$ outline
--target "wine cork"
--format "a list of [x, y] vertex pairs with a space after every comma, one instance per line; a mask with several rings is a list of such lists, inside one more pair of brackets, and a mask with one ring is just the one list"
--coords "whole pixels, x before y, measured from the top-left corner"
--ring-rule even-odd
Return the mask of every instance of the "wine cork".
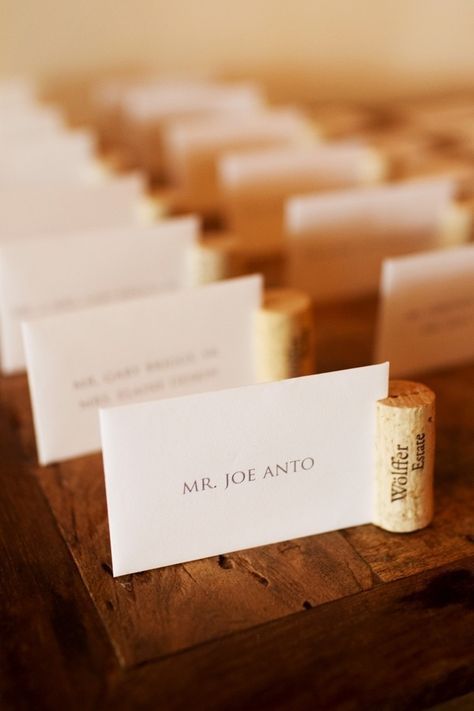
[[315, 366], [315, 335], [311, 299], [306, 293], [291, 288], [280, 288], [266, 290], [263, 305], [257, 315], [256, 333], [257, 339], [256, 347], [257, 355], [257, 379], [261, 382], [284, 379], [312, 374]]
[[433, 481], [435, 434], [435, 395], [427, 386], [410, 381], [392, 380], [389, 386], [389, 396], [377, 402], [376, 465], [376, 487], [374, 523], [384, 529], [393, 532], [411, 532], [427, 526], [432, 521], [433, 511]]
[[153, 224], [165, 216], [162, 212], [159, 204], [152, 196], [145, 194], [140, 199], [135, 211], [137, 220], [141, 225], [149, 225]]
[[237, 239], [230, 235], [220, 235], [203, 237], [198, 244], [190, 250], [189, 261], [189, 283], [194, 286], [206, 284], [215, 281], [238, 276], [244, 274], [244, 263], [242, 251]]
[[382, 152], [374, 148], [367, 147], [365, 155], [361, 161], [359, 167], [359, 179], [362, 184], [367, 185], [377, 184], [387, 179], [389, 172], [389, 162]]
[[473, 216], [471, 211], [468, 206], [457, 203], [452, 203], [442, 214], [439, 229], [439, 245], [442, 247], [451, 247], [466, 243], [470, 241], [472, 230]]
[[184, 213], [180, 209], [179, 194], [173, 188], [151, 187], [148, 192], [147, 196], [148, 208], [148, 212], [152, 221], [155, 221], [176, 215], [180, 215]]

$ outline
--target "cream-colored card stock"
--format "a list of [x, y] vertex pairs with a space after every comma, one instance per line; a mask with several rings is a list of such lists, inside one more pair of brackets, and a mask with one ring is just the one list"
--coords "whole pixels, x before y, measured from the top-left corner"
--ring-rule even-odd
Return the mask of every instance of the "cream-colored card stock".
[[388, 393], [388, 364], [373, 366], [155, 402], [100, 410], [101, 429], [114, 576], [130, 573], [370, 522], [374, 503], [376, 402]]
[[87, 185], [71, 184], [0, 188], [0, 242], [18, 238], [57, 234], [88, 229], [133, 226], [139, 222], [139, 208], [143, 187], [142, 180], [135, 176], [115, 179], [102, 185]]
[[53, 183], [60, 186], [65, 183], [79, 183], [90, 181], [94, 174], [94, 145], [92, 135], [86, 132], [70, 132], [63, 131], [39, 140], [24, 140], [20, 142], [10, 142], [2, 147], [2, 159], [0, 163], [0, 189], [12, 186], [23, 186], [34, 185], [39, 187]]
[[167, 168], [170, 177], [180, 194], [182, 202], [190, 209], [207, 212], [213, 212], [220, 208], [220, 194], [217, 170], [217, 161], [224, 152], [232, 150], [244, 150], [274, 146], [304, 145], [308, 146], [315, 142], [315, 130], [304, 114], [294, 109], [279, 109], [241, 115], [217, 116], [200, 119], [173, 122], [166, 131], [164, 137], [164, 146]]
[[287, 147], [225, 154], [218, 163], [220, 185], [226, 214], [230, 228], [243, 242], [247, 249], [259, 252], [263, 249], [282, 247], [284, 238], [284, 203], [290, 196], [320, 191], [339, 189], [378, 182], [384, 176], [384, 164], [377, 152], [365, 146], [343, 142], [330, 144], [322, 144], [309, 147]]
[[383, 258], [443, 245], [444, 218], [452, 203], [454, 183], [448, 180], [428, 180], [350, 190], [321, 195], [292, 198], [287, 204], [286, 225], [288, 236], [288, 284], [306, 290], [318, 301], [326, 301], [353, 298], [377, 292]]
[[171, 123], [178, 120], [217, 116], [245, 115], [263, 110], [264, 99], [258, 85], [249, 82], [232, 84], [200, 81], [183, 84], [182, 82], [165, 82], [158, 85], [138, 87], [125, 92], [122, 101], [120, 142], [133, 156], [139, 166], [156, 178], [163, 177], [164, 170], [163, 139], [164, 132]]
[[29, 107], [35, 104], [36, 100], [36, 88], [34, 82], [21, 76], [12, 76], [0, 79], [0, 111], [3, 109], [11, 109], [14, 107], [18, 109]]
[[36, 103], [28, 104], [2, 104], [0, 98], [0, 146], [13, 142], [18, 143], [22, 141], [41, 140], [50, 138], [64, 129], [64, 123], [58, 110], [48, 106], [42, 106]]
[[7, 242], [0, 245], [0, 346], [2, 371], [8, 373], [24, 369], [25, 364], [21, 334], [21, 322], [41, 317], [186, 286], [189, 282], [189, 268], [190, 250], [197, 240], [200, 225], [195, 217], [166, 220], [151, 227], [134, 227], [77, 233], [57, 236]]
[[435, 369], [458, 365], [474, 359], [474, 244], [447, 250], [426, 252], [388, 260], [383, 265], [380, 293], [379, 318], [375, 356], [390, 359], [392, 375], [396, 377], [412, 375]]
[[24, 323], [23, 334], [39, 458], [43, 464], [97, 451], [100, 447], [98, 407], [179, 395], [255, 383], [255, 349], [254, 345], [255, 317], [262, 300], [262, 279], [258, 276], [250, 276], [196, 288], [134, 299], [58, 315]]
[[[116, 143], [129, 145], [129, 137], [126, 133], [131, 129], [133, 142], [139, 133], [148, 147], [160, 151], [161, 139], [159, 134], [168, 121], [222, 113], [256, 111], [263, 107], [265, 101], [261, 88], [253, 82], [223, 83], [205, 79], [161, 78], [131, 80], [111, 80], [99, 83], [92, 91], [92, 100], [95, 116], [95, 124], [105, 145]], [[148, 143], [148, 128], [153, 136], [152, 144]], [[147, 156], [153, 164], [154, 158]]]

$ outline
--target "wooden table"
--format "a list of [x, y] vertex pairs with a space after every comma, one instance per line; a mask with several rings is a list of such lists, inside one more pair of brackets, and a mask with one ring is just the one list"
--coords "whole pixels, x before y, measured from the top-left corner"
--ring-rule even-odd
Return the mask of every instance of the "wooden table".
[[[111, 570], [102, 469], [99, 454], [42, 469], [37, 466], [26, 377], [2, 378], [0, 419], [1, 671], [2, 708], [49, 709], [77, 708], [230, 709], [421, 709], [459, 698], [445, 708], [474, 708], [474, 664], [474, 541], [472, 483], [474, 467], [473, 407], [474, 365], [423, 377], [439, 396], [436, 487], [437, 511], [433, 526], [414, 534], [390, 534], [369, 525], [114, 579]], [[375, 307], [372, 301], [318, 309], [318, 370], [324, 371], [370, 363]]]

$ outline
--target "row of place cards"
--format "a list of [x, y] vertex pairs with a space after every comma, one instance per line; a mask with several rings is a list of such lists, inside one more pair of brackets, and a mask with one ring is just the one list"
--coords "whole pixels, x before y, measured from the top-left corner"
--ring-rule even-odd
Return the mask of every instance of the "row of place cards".
[[[87, 242], [63, 241], [63, 284], [40, 270], [32, 277], [34, 265], [42, 262], [34, 240], [31, 252], [13, 248], [0, 252], [0, 304], [3, 364], [7, 372], [22, 370], [26, 354], [40, 460], [44, 464], [98, 450], [100, 446], [96, 408], [255, 383], [255, 317], [262, 303], [262, 282], [259, 276], [251, 276], [183, 290], [187, 247], [193, 242], [196, 223], [189, 217], [153, 229], [154, 235], [142, 235], [131, 249], [130, 235], [124, 233], [114, 246], [114, 277], [107, 271], [109, 238], [96, 239], [97, 259], [87, 281], [76, 277], [73, 270], [95, 252], [87, 249]], [[467, 361], [474, 355], [473, 322], [474, 245], [389, 260], [384, 266], [375, 361], [391, 360], [392, 376], [406, 376]], [[159, 283], [154, 267], [159, 263], [168, 265], [168, 281]], [[146, 241], [151, 239], [152, 250], [146, 248]], [[23, 319], [23, 345], [20, 323]], [[166, 293], [156, 293], [163, 286]]]
[[[195, 217], [170, 219], [149, 227], [138, 223], [136, 211], [143, 184], [134, 176], [93, 185], [66, 178], [67, 171], [60, 159], [52, 162], [50, 182], [39, 186], [20, 175], [34, 176], [29, 154], [18, 149], [18, 176], [11, 181], [0, 171], [0, 347], [2, 372], [9, 374], [27, 369], [40, 463], [47, 464], [103, 450], [114, 575], [124, 574], [373, 521], [374, 506], [376, 402], [388, 396], [389, 360], [391, 375], [407, 375], [467, 361], [474, 356], [474, 245], [386, 259], [381, 270], [379, 319], [374, 355], [374, 366], [268, 383], [256, 382], [257, 316], [264, 300], [262, 277], [253, 275], [197, 287], [191, 286], [189, 264], [198, 243], [199, 223]], [[378, 286], [378, 270], [388, 247], [410, 235], [410, 247], [434, 248], [442, 215], [452, 199], [453, 188], [448, 180], [293, 199], [288, 209], [291, 238], [289, 282], [310, 291], [316, 300], [361, 294], [368, 284]], [[271, 117], [276, 142], [313, 146], [315, 136], [299, 115], [281, 111]], [[190, 174], [198, 180], [198, 164], [213, 133], [213, 123], [176, 127], [172, 135], [176, 156], [192, 143], [196, 157]], [[71, 174], [78, 174], [88, 139], [70, 142], [56, 134], [49, 148], [52, 156], [64, 140]], [[30, 136], [36, 131], [55, 134], [54, 119], [44, 116], [25, 128], [39, 157], [41, 144]], [[249, 135], [266, 138], [263, 114], [243, 122]], [[232, 130], [215, 120], [225, 141], [243, 129], [236, 118]], [[215, 161], [207, 166], [211, 192], [216, 190]], [[192, 189], [193, 200], [205, 204], [207, 195]]]
[[[103, 449], [114, 574], [118, 575], [267, 543], [373, 521], [375, 403], [388, 394], [388, 364], [265, 384], [255, 384], [254, 357], [254, 320], [261, 303], [262, 285], [259, 277], [246, 277], [202, 287], [125, 301], [27, 322], [23, 327], [40, 460], [45, 463]], [[420, 328], [411, 331], [411, 365], [402, 364], [409, 372], [424, 363], [433, 345], [448, 343], [430, 366], [458, 362], [461, 344], [464, 360], [472, 356], [472, 282], [474, 247], [394, 260], [386, 265], [395, 302], [406, 287], [410, 304], [410, 274], [419, 274], [415, 267], [425, 267], [424, 298], [415, 315], [402, 302], [391, 316], [393, 323], [418, 320]], [[454, 292], [440, 303], [438, 276], [450, 277]]]

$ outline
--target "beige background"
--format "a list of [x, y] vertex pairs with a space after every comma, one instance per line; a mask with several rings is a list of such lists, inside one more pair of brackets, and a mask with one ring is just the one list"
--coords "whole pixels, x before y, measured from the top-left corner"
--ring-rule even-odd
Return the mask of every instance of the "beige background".
[[470, 87], [474, 87], [474, 0], [73, 0], [0, 0], [0, 73], [33, 73], [47, 82], [66, 75], [112, 70], [142, 64], [170, 71], [217, 72], [225, 76], [252, 75], [264, 80], [274, 98], [376, 98]]

